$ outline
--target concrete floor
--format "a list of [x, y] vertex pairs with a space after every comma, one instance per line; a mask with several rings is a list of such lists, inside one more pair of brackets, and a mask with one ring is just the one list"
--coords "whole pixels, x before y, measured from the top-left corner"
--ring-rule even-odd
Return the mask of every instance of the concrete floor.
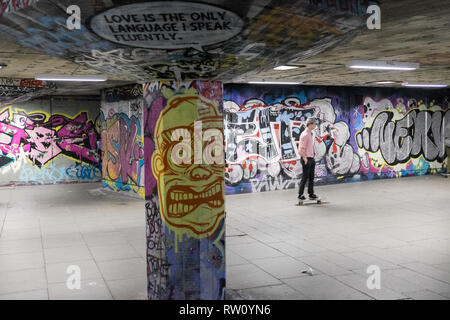
[[[0, 220], [2, 224], [0, 239], [0, 299], [146, 299], [145, 226], [145, 202], [141, 200], [102, 191], [100, 184], [63, 184], [65, 185], [33, 186], [0, 189]], [[68, 290], [66, 284], [69, 274], [65, 272], [70, 265], [80, 266], [82, 280], [80, 290]]]
[[[427, 176], [317, 187], [316, 193], [326, 197], [326, 204], [295, 207], [296, 190], [227, 196], [227, 294], [229, 299], [450, 299], [450, 180], [437, 176]], [[146, 299], [145, 228], [143, 201], [102, 191], [99, 184], [64, 185], [0, 188], [0, 299]], [[82, 280], [81, 290], [68, 290], [66, 286], [68, 265], [80, 265]], [[368, 289], [366, 283], [368, 275], [366, 271], [369, 265], [377, 265], [381, 270], [381, 289]], [[301, 272], [309, 268], [313, 269], [313, 276]]]

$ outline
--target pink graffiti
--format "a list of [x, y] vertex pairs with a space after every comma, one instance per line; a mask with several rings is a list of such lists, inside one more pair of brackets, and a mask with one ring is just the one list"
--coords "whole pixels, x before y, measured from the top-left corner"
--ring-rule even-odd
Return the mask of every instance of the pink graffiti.
[[361, 162], [360, 171], [365, 174], [373, 173], [377, 174], [382, 173], [391, 173], [393, 172], [393, 168], [387, 165], [381, 164], [375, 164], [375, 160], [374, 160], [370, 157], [368, 153], [365, 153], [361, 159]]
[[37, 127], [33, 130], [28, 130], [29, 140], [33, 145], [33, 147], [30, 151], [29, 156], [32, 161], [36, 163], [44, 164], [51, 160], [55, 156], [61, 153], [62, 151], [57, 145], [54, 141], [55, 137], [55, 133], [53, 130], [43, 127]]
[[[0, 150], [5, 154], [12, 154], [15, 156], [20, 153], [20, 148], [22, 141], [26, 141], [28, 136], [24, 129], [18, 128], [8, 124], [0, 123], [0, 134], [2, 134], [0, 138]], [[30, 151], [30, 145], [31, 144], [27, 143], [22, 146], [24, 151]]]
[[57, 156], [61, 154], [71, 157], [83, 162], [96, 164], [100, 162], [100, 158], [97, 149], [97, 144], [98, 136], [95, 130], [93, 122], [88, 119], [86, 111], [81, 113], [73, 119], [63, 115], [53, 115], [45, 122], [47, 115], [42, 113], [34, 113], [26, 114], [22, 112], [10, 115], [9, 109], [5, 109], [0, 115], [0, 150], [3, 154], [15, 157], [19, 156], [21, 149], [27, 153], [30, 160], [40, 167], [52, 160]]
[[129, 130], [127, 125], [122, 118], [120, 121], [120, 142], [126, 142], [125, 144], [121, 144], [119, 153], [119, 157], [121, 165], [120, 169], [123, 183], [126, 183], [127, 177], [130, 177], [136, 185], [138, 183], [139, 161], [144, 155], [143, 149], [136, 143], [137, 127], [135, 122], [131, 120], [131, 126]]
[[148, 107], [144, 109], [144, 141], [145, 157], [144, 161], [145, 165], [145, 190], [146, 196], [150, 195], [153, 191], [157, 184], [156, 178], [154, 176], [150, 166], [151, 162], [151, 158], [153, 153], [155, 149], [154, 138], [154, 129], [159, 115], [166, 104], [166, 100], [162, 97], [154, 96], [152, 90], [146, 87], [144, 94], [144, 98]]
[[64, 116], [57, 115], [50, 118], [50, 122], [55, 119], [63, 118], [67, 122], [57, 133], [59, 142], [58, 145], [67, 152], [76, 155], [77, 158], [92, 161], [90, 162], [98, 163], [100, 159], [98, 154], [95, 149], [96, 149], [97, 134], [96, 133], [92, 121], [87, 121], [87, 114], [84, 112], [72, 120]]

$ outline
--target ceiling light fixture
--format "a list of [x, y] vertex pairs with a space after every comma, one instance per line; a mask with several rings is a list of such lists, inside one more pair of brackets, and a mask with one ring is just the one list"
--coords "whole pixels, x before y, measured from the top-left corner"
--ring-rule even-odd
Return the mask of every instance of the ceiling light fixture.
[[392, 81], [381, 81], [379, 82], [375, 82], [375, 84], [383, 84], [381, 85], [388, 84], [393, 84], [396, 82]]
[[354, 60], [346, 64], [347, 67], [357, 69], [381, 70], [388, 70], [409, 71], [415, 70], [421, 67], [419, 63], [402, 62], [390, 61], [372, 61]]
[[280, 71], [289, 70], [295, 69], [299, 67], [295, 66], [282, 65], [282, 66], [275, 67], [274, 70]]
[[402, 86], [407, 87], [422, 87], [439, 88], [443, 88], [449, 86], [445, 84], [415, 84], [404, 82], [406, 83], [402, 83]]
[[42, 75], [35, 78], [36, 80], [49, 81], [61, 81], [92, 82], [97, 82], [106, 81], [107, 77], [103, 76], [93, 75]]
[[271, 84], [288, 85], [293, 85], [300, 84], [300, 82], [282, 82], [266, 81], [252, 81], [247, 83], [252, 84]]

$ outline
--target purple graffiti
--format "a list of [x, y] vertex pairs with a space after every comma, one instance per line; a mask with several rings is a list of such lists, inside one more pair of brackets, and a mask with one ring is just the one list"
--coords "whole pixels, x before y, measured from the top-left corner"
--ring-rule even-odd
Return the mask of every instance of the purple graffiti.
[[44, 113], [33, 113], [27, 114], [22, 111], [18, 112], [12, 113], [10, 108], [6, 108], [0, 114], [0, 150], [3, 154], [12, 157], [18, 157], [22, 149], [28, 155], [29, 159], [35, 163], [38, 167], [41, 167], [54, 159], [61, 154], [89, 164], [96, 164], [100, 163], [100, 157], [97, 150], [97, 143], [99, 136], [95, 130], [93, 122], [89, 120], [86, 112], [82, 112], [73, 119], [64, 115], [55, 114], [49, 117], [48, 121], [44, 121], [48, 116]]

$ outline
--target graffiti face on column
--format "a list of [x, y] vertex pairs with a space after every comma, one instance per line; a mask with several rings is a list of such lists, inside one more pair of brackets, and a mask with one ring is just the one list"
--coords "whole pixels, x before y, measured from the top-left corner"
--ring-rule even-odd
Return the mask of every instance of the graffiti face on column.
[[[216, 147], [223, 148], [223, 142], [221, 133], [223, 124], [221, 115], [218, 111], [218, 103], [197, 94], [196, 89], [191, 89], [182, 94], [175, 94], [169, 88], [163, 93], [168, 98], [167, 105], [158, 119], [155, 130], [156, 149], [152, 157], [152, 171], [158, 182], [158, 192], [161, 215], [167, 226], [179, 236], [184, 234], [194, 238], [203, 238], [213, 234], [220, 225], [224, 217], [224, 203], [223, 176], [224, 168], [223, 161], [212, 161], [206, 156], [217, 151]], [[181, 154], [179, 148], [184, 145], [184, 150]], [[203, 155], [197, 148], [203, 149]], [[201, 131], [197, 126], [201, 123]]]

